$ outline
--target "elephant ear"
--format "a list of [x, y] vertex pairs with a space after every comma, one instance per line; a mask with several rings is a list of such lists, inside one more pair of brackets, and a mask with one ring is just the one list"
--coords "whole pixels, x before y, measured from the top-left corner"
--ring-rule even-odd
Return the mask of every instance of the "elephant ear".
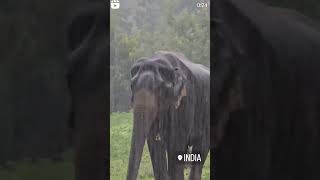
[[[264, 14], [268, 14], [264, 5], [252, 0], [216, 0], [213, 7], [213, 27], [214, 31], [213, 36], [214, 57], [213, 68], [213, 83], [214, 87], [213, 96], [215, 100], [212, 107], [215, 108], [221, 103], [220, 100], [225, 90], [234, 86], [234, 79], [238, 78], [235, 76], [245, 76], [251, 73], [255, 74], [260, 72], [255, 72], [258, 68], [264, 69], [266, 68], [264, 64], [268, 64], [268, 60], [273, 59], [274, 52], [272, 47], [267, 39], [269, 37], [266, 32], [269, 27], [264, 27], [264, 23], [256, 23], [262, 20], [262, 22], [266, 21], [268, 17], [260, 16]], [[258, 60], [262, 63], [257, 64]], [[246, 78], [242, 78], [244, 82]], [[264, 66], [262, 67], [256, 67], [258, 66]]]
[[175, 77], [175, 81], [173, 89], [174, 93], [174, 96], [178, 98], [177, 99], [175, 103], [175, 108], [178, 109], [181, 103], [182, 98], [186, 96], [187, 96], [188, 92], [187, 94], [186, 81], [187, 80], [185, 75], [181, 71], [177, 66], [174, 70]]
[[[215, 141], [213, 144], [217, 145], [221, 140], [224, 134], [225, 128], [228, 122], [230, 113], [247, 107], [244, 101], [243, 92], [249, 90], [248, 92], [255, 91], [251, 89], [245, 89], [253, 86], [242, 86], [242, 84], [249, 84], [252, 79], [257, 78], [252, 76], [252, 74], [258, 74], [257, 69], [264, 69], [261, 67], [257, 67], [265, 64], [263, 63], [257, 66], [257, 61], [264, 62], [270, 55], [271, 47], [268, 41], [265, 40], [265, 33], [261, 30], [264, 28], [257, 24], [256, 25], [257, 19], [261, 18], [258, 11], [262, 12], [266, 9], [254, 1], [246, 0], [216, 0], [213, 7], [213, 22], [214, 28], [213, 39], [214, 54], [213, 71], [213, 95], [212, 110], [214, 119], [213, 124], [215, 131], [218, 135], [214, 136]], [[252, 12], [257, 12], [257, 17], [253, 17]]]

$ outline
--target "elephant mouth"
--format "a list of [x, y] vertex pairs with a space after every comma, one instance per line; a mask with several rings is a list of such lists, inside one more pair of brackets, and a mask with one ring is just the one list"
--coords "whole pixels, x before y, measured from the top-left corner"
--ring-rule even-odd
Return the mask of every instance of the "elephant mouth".
[[149, 91], [145, 89], [142, 89], [135, 93], [134, 92], [134, 97], [133, 108], [139, 110], [147, 108], [152, 108], [156, 106], [156, 99], [154, 93], [152, 93]]

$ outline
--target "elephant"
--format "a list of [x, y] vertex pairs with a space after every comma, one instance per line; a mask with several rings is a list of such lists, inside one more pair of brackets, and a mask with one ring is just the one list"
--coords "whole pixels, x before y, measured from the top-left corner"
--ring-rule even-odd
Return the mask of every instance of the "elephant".
[[[1, 125], [0, 141], [2, 145], [0, 149], [0, 165], [11, 168], [9, 161], [16, 161], [30, 157], [33, 163], [38, 159], [43, 158], [58, 160], [62, 159], [62, 153], [69, 150], [71, 145], [74, 151], [75, 180], [102, 180], [107, 179], [107, 136], [106, 129], [107, 125], [106, 114], [108, 110], [107, 81], [107, 66], [108, 48], [107, 23], [109, 18], [104, 3], [89, 3], [84, 7], [77, 9], [72, 16], [64, 20], [65, 24], [51, 32], [61, 32], [62, 36], [60, 42], [66, 47], [61, 47], [64, 52], [59, 52], [64, 60], [60, 68], [44, 68], [49, 71], [49, 78], [46, 74], [34, 73], [32, 77], [21, 78], [14, 78], [17, 82], [13, 81], [9, 76], [6, 80], [11, 92], [4, 102], [7, 109], [2, 109], [0, 113]], [[26, 63], [41, 67], [43, 64], [31, 64], [38, 61], [32, 61], [26, 56], [19, 55]], [[28, 93], [24, 93], [16, 88], [22, 86], [27, 86]], [[16, 77], [20, 77], [22, 73], [31, 72], [27, 70], [23, 72], [11, 72]], [[35, 57], [45, 51], [29, 53]], [[58, 50], [47, 49], [46, 52], [58, 52]], [[68, 138], [68, 134], [72, 134], [72, 142]], [[50, 62], [50, 59], [43, 61]]]
[[214, 152], [214, 176], [218, 179], [262, 180], [293, 179], [320, 179], [320, 149], [319, 132], [320, 75], [318, 70], [320, 66], [320, 33], [319, 24], [313, 20], [293, 10], [270, 6], [255, 0], [216, 0], [213, 6], [213, 18], [211, 25], [213, 30], [212, 41], [213, 66], [211, 114], [212, 148]]
[[74, 163], [75, 167], [75, 178], [78, 180], [102, 180], [107, 179], [107, 134], [106, 130], [108, 126], [106, 116], [108, 108], [107, 81], [108, 83], [107, 66], [107, 54], [108, 48], [107, 43], [108, 39], [107, 30], [108, 14], [103, 3], [89, 3], [86, 7], [82, 8], [75, 12], [67, 26], [65, 40], [66, 38], [66, 52], [68, 55], [68, 62], [66, 70], [66, 77], [68, 81], [70, 96], [71, 94], [71, 106], [70, 123], [73, 127], [73, 136], [75, 155]]
[[192, 147], [192, 152], [197, 152], [201, 154], [202, 163], [192, 165], [189, 179], [196, 180], [201, 179], [202, 168], [210, 148], [210, 128], [209, 124], [210, 120], [210, 69], [200, 64], [195, 64], [190, 61], [181, 53], [169, 51], [157, 51], [149, 58], [141, 58], [134, 63], [131, 69], [131, 83], [133, 112], [134, 118], [130, 154], [127, 175], [127, 180], [132, 180], [137, 179], [138, 172], [144, 145], [146, 139], [149, 148], [155, 179], [158, 180], [170, 179], [179, 180], [184, 179], [184, 164], [177, 160], [177, 153], [187, 153], [188, 147]]

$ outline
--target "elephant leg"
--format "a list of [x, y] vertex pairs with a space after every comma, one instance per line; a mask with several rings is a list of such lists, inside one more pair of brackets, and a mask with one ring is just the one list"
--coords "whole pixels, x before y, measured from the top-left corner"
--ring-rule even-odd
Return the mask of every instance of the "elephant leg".
[[192, 165], [189, 177], [189, 180], [201, 180], [202, 169], [203, 167], [203, 163], [199, 163], [201, 164]]
[[201, 163], [196, 164], [192, 165], [189, 177], [189, 180], [201, 180], [202, 170], [203, 166], [207, 156], [208, 152], [207, 150], [205, 153], [201, 153], [202, 157], [201, 157], [202, 159]]
[[77, 98], [74, 104], [75, 112], [75, 177], [76, 180], [103, 180], [107, 179], [106, 156], [106, 133], [105, 129], [106, 125], [105, 114], [105, 98], [100, 96], [94, 95], [88, 95], [87, 97], [81, 98]]
[[178, 152], [182, 152], [186, 153], [186, 149], [184, 149], [185, 145], [184, 141], [181, 141], [182, 138], [180, 138], [180, 141], [173, 141], [176, 143], [169, 143], [168, 146], [168, 169], [169, 175], [171, 180], [184, 180], [184, 163], [182, 162], [178, 162], [177, 158], [177, 154]]
[[154, 176], [155, 180], [169, 180], [168, 172], [167, 167], [166, 153], [166, 149], [164, 141], [162, 139], [158, 139], [157, 135], [149, 137], [147, 141], [150, 154], [153, 168]]
[[209, 150], [209, 143], [200, 143], [203, 141], [195, 141], [198, 142], [194, 144], [192, 149], [192, 153], [200, 153], [201, 155], [201, 162], [197, 162], [197, 164], [192, 165], [191, 170], [189, 177], [189, 180], [201, 180], [202, 170], [204, 164], [206, 160]]
[[[75, 150], [75, 172], [76, 180], [92, 180], [90, 179], [104, 180], [105, 176], [106, 176], [106, 172], [104, 172], [104, 164], [105, 158], [102, 152], [104, 152], [103, 148], [103, 144], [98, 140], [93, 138], [89, 138], [89, 134], [88, 136], [79, 135], [80, 142], [77, 143]], [[97, 138], [101, 138], [96, 135], [92, 133], [92, 137], [96, 136]]]

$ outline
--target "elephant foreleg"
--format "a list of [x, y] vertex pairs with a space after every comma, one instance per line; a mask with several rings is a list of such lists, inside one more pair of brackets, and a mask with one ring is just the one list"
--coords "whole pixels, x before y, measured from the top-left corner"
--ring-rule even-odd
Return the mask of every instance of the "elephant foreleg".
[[154, 176], [155, 180], [169, 180], [168, 172], [167, 168], [166, 151], [165, 143], [161, 136], [158, 134], [153, 133], [152, 136], [149, 137], [147, 141], [151, 158], [153, 168]]
[[192, 165], [191, 170], [189, 177], [189, 180], [201, 180], [201, 178], [203, 166], [205, 162], [208, 152], [208, 150], [204, 151], [200, 153], [201, 155], [202, 161], [200, 163]]
[[105, 114], [105, 98], [94, 94], [83, 98], [77, 98], [74, 104], [75, 112], [75, 167], [75, 180], [103, 180], [107, 179], [106, 158], [106, 133], [105, 129], [106, 125]]
[[201, 157], [201, 162], [194, 162], [197, 164], [193, 164], [191, 168], [191, 171], [189, 176], [189, 180], [201, 180], [202, 170], [204, 164], [206, 160], [207, 156], [209, 152], [210, 143], [209, 138], [210, 136], [208, 127], [203, 130], [207, 133], [203, 133], [206, 135], [204, 136], [198, 136], [198, 139], [197, 139], [193, 141], [192, 152], [193, 154], [197, 154], [200, 153]]
[[186, 153], [186, 151], [184, 148], [186, 143], [180, 137], [180, 141], [176, 140], [168, 144], [168, 169], [169, 175], [172, 180], [184, 180], [184, 166], [185, 166], [183, 162], [178, 162], [177, 157], [177, 152], [182, 152]]
[[189, 177], [189, 180], [201, 180], [201, 176], [202, 172], [203, 164], [201, 163], [202, 164], [192, 165]]

